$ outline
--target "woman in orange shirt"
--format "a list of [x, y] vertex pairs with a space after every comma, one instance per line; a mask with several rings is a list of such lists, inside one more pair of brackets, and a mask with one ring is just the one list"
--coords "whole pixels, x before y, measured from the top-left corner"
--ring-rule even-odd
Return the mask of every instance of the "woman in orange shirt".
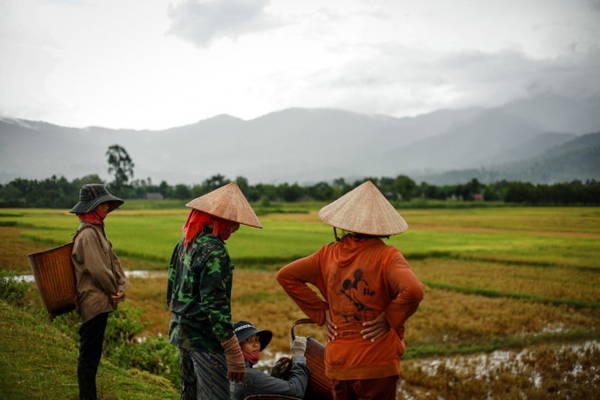
[[[416, 310], [423, 296], [423, 287], [400, 252], [395, 248], [384, 243], [381, 238], [406, 231], [408, 227], [405, 221], [385, 198], [373, 183], [368, 181], [320, 210], [319, 215], [324, 222], [333, 226], [336, 242], [325, 245], [314, 254], [295, 261], [284, 267], [277, 273], [277, 279], [288, 294], [309, 317], [320, 325], [327, 324], [329, 338], [325, 352], [325, 374], [334, 381], [334, 399], [394, 399], [400, 368], [400, 357], [405, 352], [404, 335], [404, 323]], [[306, 283], [316, 286], [323, 297], [323, 301]], [[342, 238], [338, 238], [336, 227], [347, 232]]]

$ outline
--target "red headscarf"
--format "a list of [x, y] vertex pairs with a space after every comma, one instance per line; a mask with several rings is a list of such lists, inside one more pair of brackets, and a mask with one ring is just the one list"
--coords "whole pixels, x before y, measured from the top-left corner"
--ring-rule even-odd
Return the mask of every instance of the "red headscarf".
[[77, 215], [82, 222], [84, 222], [103, 225], [103, 221], [107, 214], [96, 209], [87, 213], [81, 214], [77, 214]]
[[226, 229], [235, 224], [237, 224], [237, 222], [226, 220], [198, 210], [192, 209], [190, 212], [187, 220], [183, 227], [183, 230], [185, 235], [184, 244], [185, 249], [189, 244], [198, 234], [204, 230], [205, 225], [209, 224], [212, 225], [212, 235], [217, 236], [224, 241], [228, 239], [231, 234], [231, 229]]

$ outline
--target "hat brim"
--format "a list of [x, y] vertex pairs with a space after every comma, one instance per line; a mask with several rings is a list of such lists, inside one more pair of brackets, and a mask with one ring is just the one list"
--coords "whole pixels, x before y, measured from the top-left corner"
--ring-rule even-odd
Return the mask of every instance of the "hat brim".
[[106, 203], [110, 203], [108, 213], [119, 207], [124, 203], [124, 200], [110, 194], [106, 194], [101, 196], [90, 201], [85, 202], [81, 201], [76, 204], [69, 212], [77, 214], [84, 214], [92, 211], [101, 204]]
[[252, 328], [253, 329], [248, 329], [238, 336], [238, 340], [240, 344], [246, 341], [252, 336], [257, 335], [261, 344], [260, 350], [263, 351], [268, 345], [272, 339], [272, 332], [269, 330], [259, 330]]
[[232, 182], [204, 195], [194, 199], [187, 203], [186, 206], [218, 217], [224, 219], [252, 227], [262, 229], [262, 226], [251, 206], [236, 183]]
[[260, 330], [262, 331], [258, 331], [257, 335], [258, 335], [260, 343], [261, 343], [261, 351], [263, 351], [268, 345], [272, 339], [272, 332], [268, 330]]
[[338, 199], [320, 209], [318, 215], [321, 220], [331, 226], [351, 232], [375, 236], [389, 236], [405, 232], [408, 228], [408, 224], [381, 192], [371, 181], [366, 181]]

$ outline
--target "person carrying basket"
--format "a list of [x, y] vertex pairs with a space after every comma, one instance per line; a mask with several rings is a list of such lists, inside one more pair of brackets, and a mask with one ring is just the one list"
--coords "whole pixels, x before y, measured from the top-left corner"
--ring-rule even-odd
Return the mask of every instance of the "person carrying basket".
[[81, 318], [82, 324], [79, 330], [80, 338], [80, 345], [77, 371], [80, 400], [97, 400], [96, 375], [101, 356], [105, 331], [109, 313], [115, 310], [118, 304], [124, 300], [127, 279], [107, 237], [104, 228], [104, 220], [109, 213], [123, 204], [123, 200], [113, 195], [101, 184], [86, 184], [80, 190], [80, 200], [70, 211], [78, 216], [81, 223], [75, 236], [71, 256], [75, 272], [77, 295], [75, 303]]

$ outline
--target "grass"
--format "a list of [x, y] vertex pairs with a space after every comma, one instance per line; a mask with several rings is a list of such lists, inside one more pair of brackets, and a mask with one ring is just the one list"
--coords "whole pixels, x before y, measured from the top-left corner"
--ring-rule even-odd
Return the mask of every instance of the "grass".
[[[77, 349], [75, 342], [41, 318], [13, 307], [0, 300], [0, 329], [2, 333], [0, 344], [0, 398], [15, 400], [56, 399], [78, 399], [76, 372]], [[103, 360], [98, 371], [98, 394], [105, 400], [148, 400], [177, 399], [178, 395], [172, 385], [166, 379], [136, 370], [125, 370]]]
[[557, 268], [523, 265], [519, 266], [469, 260], [439, 259], [412, 260], [411, 265], [419, 277], [429, 285], [439, 287], [471, 293], [476, 290], [478, 294], [488, 296], [521, 298], [558, 304], [562, 303], [582, 306], [597, 307], [600, 300], [600, 274], [587, 270], [576, 270], [569, 268]]
[[430, 344], [418, 345], [408, 348], [402, 359], [405, 360], [435, 356], [448, 356], [462, 354], [468, 354], [485, 352], [489, 352], [501, 349], [522, 349], [533, 345], [555, 343], [567, 343], [575, 341], [590, 340], [596, 340], [600, 339], [600, 331], [592, 331], [579, 329], [566, 332], [548, 332], [537, 335], [522, 335], [491, 337], [484, 343], [470, 343], [466, 342], [455, 345], [441, 346], [434, 344]]
[[578, 300], [568, 299], [561, 299], [544, 297], [537, 295], [525, 293], [514, 293], [497, 291], [497, 290], [484, 289], [476, 287], [463, 287], [434, 282], [423, 280], [422, 282], [431, 287], [434, 287], [469, 294], [479, 295], [489, 297], [502, 297], [519, 299], [555, 305], [567, 305], [576, 308], [587, 308], [596, 309], [600, 308], [600, 302], [592, 303]]
[[[577, 339], [582, 331], [596, 332], [600, 330], [600, 310], [574, 309], [566, 305], [557, 306], [550, 304], [524, 302], [520, 299], [482, 297], [429, 287], [418, 311], [408, 322], [406, 338], [410, 349], [414, 347], [422, 355], [435, 353], [443, 354], [445, 348], [463, 349], [459, 352], [472, 351], [467, 348], [492, 349], [506, 347], [516, 337], [525, 345], [528, 337], [543, 334], [565, 335]], [[276, 352], [287, 352], [289, 348], [289, 330], [293, 321], [305, 316], [274, 281], [274, 272], [245, 269], [234, 271], [233, 306], [233, 320], [250, 320], [260, 328], [269, 329], [275, 333], [270, 350]], [[128, 291], [128, 302], [144, 310], [141, 318], [150, 323], [147, 334], [167, 334], [170, 315], [165, 306], [166, 286], [166, 277], [142, 279], [132, 277]], [[301, 334], [312, 335], [324, 343], [325, 335], [321, 328], [314, 326], [301, 327]], [[599, 333], [593, 333], [593, 337], [600, 338]]]
[[552, 305], [509, 298], [492, 298], [450, 291], [437, 288], [428, 288], [419, 309], [408, 322], [406, 337], [409, 347], [417, 345], [436, 345], [441, 348], [450, 346], [468, 344], [484, 344], [497, 337], [528, 336], [549, 332], [566, 332], [582, 330], [595, 331], [600, 328], [600, 310], [574, 309], [565, 305]]
[[[497, 261], [505, 263], [543, 265], [593, 269], [600, 268], [600, 211], [596, 208], [510, 208], [440, 210], [407, 210], [402, 212], [412, 228], [404, 234], [392, 237], [388, 242], [401, 249], [409, 260], [436, 257]], [[315, 211], [305, 214], [271, 214], [261, 217], [264, 230], [242, 227], [228, 242], [230, 253], [237, 264], [268, 268], [314, 252], [324, 243], [333, 240], [331, 229], [319, 221]], [[119, 255], [146, 260], [164, 266], [168, 261], [173, 247], [181, 233], [181, 226], [185, 220], [187, 209], [155, 209], [151, 210], [119, 210], [107, 219], [107, 231]], [[14, 223], [12, 227], [22, 229], [22, 237], [45, 244], [58, 245], [69, 241], [78, 224], [77, 219], [62, 210], [12, 210], [4, 214], [21, 215], [0, 217], [0, 223]]]
[[42, 243], [33, 242], [21, 236], [23, 229], [14, 227], [0, 226], [0, 269], [7, 271], [12, 271], [32, 273], [26, 255], [30, 253], [44, 250], [49, 247]]
[[[419, 278], [427, 284], [425, 297], [418, 311], [407, 323], [404, 390], [415, 398], [486, 398], [488, 393], [502, 393], [499, 398], [518, 398], [522, 392], [531, 398], [542, 398], [557, 382], [549, 361], [552, 354], [561, 362], [587, 363], [596, 361], [598, 354], [565, 355], [558, 350], [566, 344], [600, 340], [600, 208], [585, 207], [560, 208], [493, 207], [460, 209], [414, 208], [400, 211], [410, 225], [410, 231], [386, 240], [403, 252]], [[320, 204], [301, 204], [295, 212], [266, 214], [260, 217], [264, 230], [242, 227], [226, 244], [236, 264], [232, 302], [234, 320], [250, 320], [260, 328], [273, 330], [274, 338], [267, 355], [288, 351], [291, 322], [305, 316], [276, 283], [275, 271], [290, 260], [309, 254], [333, 239], [331, 228], [320, 222], [316, 212]], [[145, 208], [134, 204], [116, 212], [107, 219], [107, 232], [126, 269], [164, 269], [188, 211], [173, 202]], [[24, 254], [67, 242], [77, 226], [77, 220], [64, 211], [28, 209], [2, 211], [0, 218], [0, 269], [28, 272], [29, 268]], [[170, 315], [165, 304], [166, 277], [131, 278], [126, 301], [143, 310], [142, 319], [149, 324], [143, 335], [167, 334]], [[536, 358], [520, 371], [524, 374], [539, 373], [546, 381], [538, 388], [527, 388], [527, 379], [508, 370], [497, 370], [494, 380], [474, 379], [476, 366], [469, 367], [472, 357], [500, 350], [510, 353], [530, 349]], [[298, 327], [298, 334], [314, 336], [323, 343], [326, 337], [322, 328], [310, 325]], [[557, 390], [570, 390], [574, 398], [589, 394], [584, 386], [563, 383]], [[445, 366], [433, 375], [426, 373], [428, 356]], [[463, 360], [471, 376], [452, 370], [454, 360]], [[265, 210], [290, 210], [292, 205], [274, 204]], [[444, 379], [454, 385], [444, 387]]]

